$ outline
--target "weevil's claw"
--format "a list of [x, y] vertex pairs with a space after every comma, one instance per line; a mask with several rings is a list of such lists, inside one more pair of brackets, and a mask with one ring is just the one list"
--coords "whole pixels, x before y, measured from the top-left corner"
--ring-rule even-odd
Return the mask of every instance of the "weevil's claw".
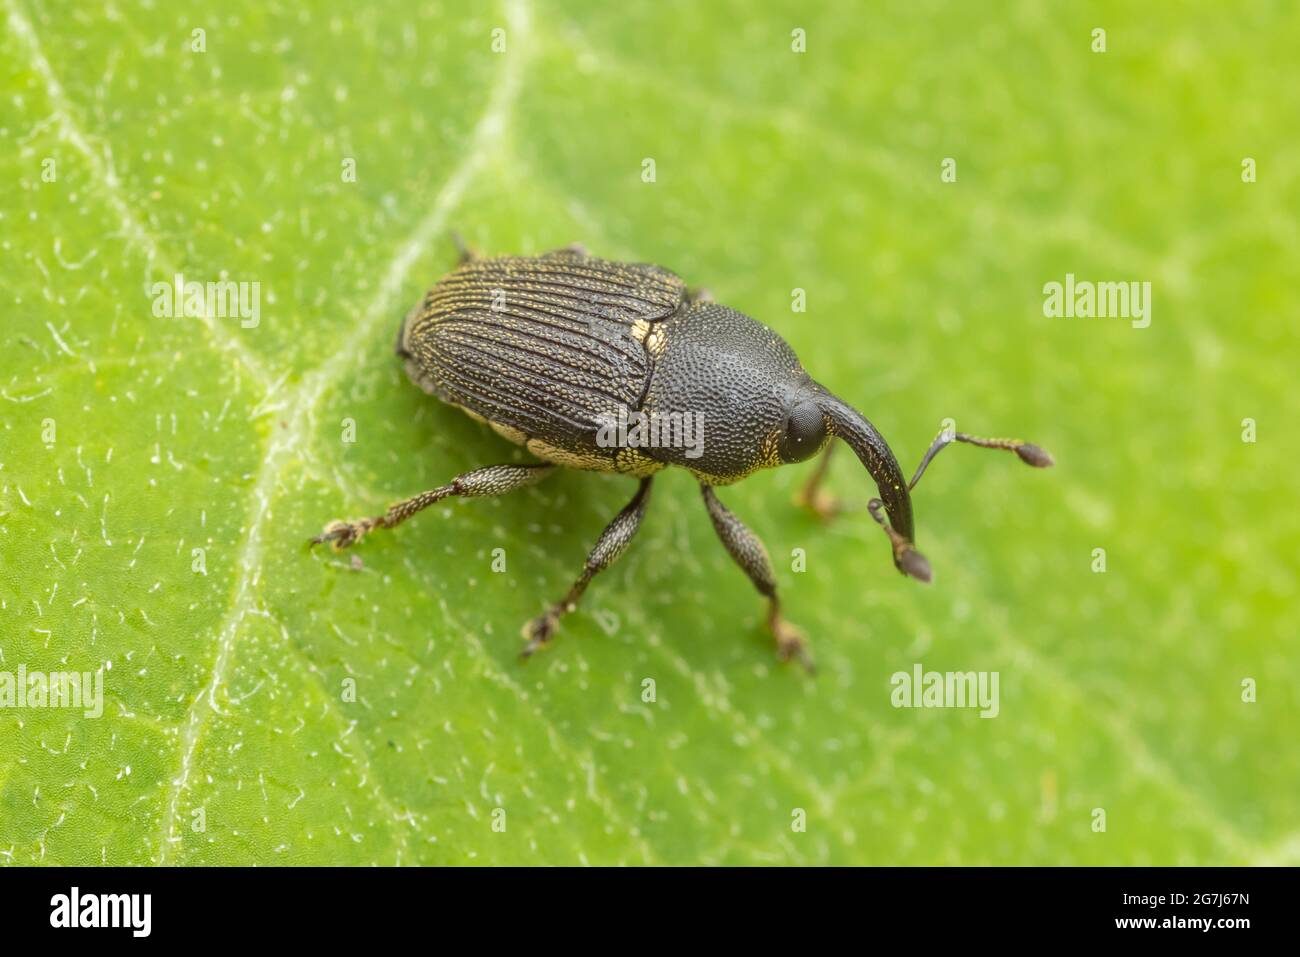
[[519, 656], [521, 661], [526, 661], [536, 652], [549, 644], [558, 625], [559, 615], [553, 608], [526, 623], [521, 630], [521, 635], [526, 639], [526, 643]]
[[929, 583], [932, 578], [931, 566], [925, 556], [909, 543], [905, 543], [896, 554], [895, 559], [896, 565], [901, 572], [924, 583]]
[[1055, 464], [1053, 456], [1046, 450], [1031, 443], [1023, 443], [1015, 448], [1016, 453], [1023, 462], [1035, 467], [1049, 467]]
[[349, 547], [359, 541], [370, 528], [369, 524], [363, 521], [352, 523], [336, 520], [329, 523], [320, 534], [309, 540], [309, 546], [328, 543], [333, 550], [340, 551]]

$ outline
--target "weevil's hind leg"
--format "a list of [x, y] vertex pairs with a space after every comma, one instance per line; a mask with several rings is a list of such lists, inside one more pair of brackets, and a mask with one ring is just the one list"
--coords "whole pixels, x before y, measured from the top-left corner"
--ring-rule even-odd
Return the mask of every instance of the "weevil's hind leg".
[[720, 502], [710, 485], [701, 484], [702, 494], [716, 532], [731, 556], [746, 573], [756, 588], [769, 602], [767, 625], [776, 643], [778, 656], [782, 660], [797, 659], [810, 674], [815, 670], [803, 636], [800, 631], [783, 619], [773, 571], [767, 551], [760, 539]]
[[806, 509], [823, 522], [829, 522], [849, 509], [846, 505], [822, 487], [828, 474], [832, 452], [837, 444], [833, 439], [820, 456], [812, 473], [796, 493], [794, 500], [796, 506]]
[[458, 264], [462, 265], [482, 258], [480, 254], [466, 243], [459, 231], [455, 230], [450, 230], [450, 238], [456, 249], [458, 254]]
[[329, 523], [321, 533], [310, 540], [309, 545], [328, 543], [338, 551], [354, 544], [374, 528], [392, 528], [425, 508], [448, 497], [481, 497], [501, 495], [535, 483], [549, 475], [556, 466], [540, 463], [519, 465], [507, 464], [485, 467], [459, 475], [448, 484], [424, 492], [390, 506], [383, 515], [348, 522], [335, 520]]
[[939, 433], [927, 451], [909, 484], [909, 490], [915, 488], [931, 462], [942, 449], [954, 442], [966, 443], [979, 447], [1012, 451], [1025, 463], [1035, 467], [1051, 467], [1055, 462], [1050, 453], [1038, 446], [1018, 439], [994, 438], [983, 438], [945, 429]]
[[550, 641], [561, 617], [574, 610], [593, 577], [614, 563], [624, 552], [635, 535], [643, 519], [651, 488], [652, 476], [642, 479], [634, 497], [607, 526], [586, 559], [583, 571], [561, 600], [553, 604], [541, 615], [527, 623], [521, 631], [527, 643], [519, 656], [526, 659]]

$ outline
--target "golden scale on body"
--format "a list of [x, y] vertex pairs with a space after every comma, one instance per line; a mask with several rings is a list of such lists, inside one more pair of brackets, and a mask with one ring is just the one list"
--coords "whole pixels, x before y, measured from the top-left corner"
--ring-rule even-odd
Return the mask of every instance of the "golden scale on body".
[[[413, 383], [529, 450], [540, 463], [488, 465], [393, 505], [381, 516], [329, 525], [311, 541], [345, 549], [376, 528], [391, 528], [443, 498], [495, 496], [536, 483], [558, 467], [622, 474], [641, 479], [636, 494], [602, 532], [569, 592], [524, 626], [524, 658], [551, 641], [561, 616], [574, 610], [592, 578], [622, 555], [642, 522], [655, 472], [670, 466], [686, 468], [698, 479], [712, 523], [727, 550], [768, 602], [767, 624], [781, 658], [812, 666], [803, 635], [784, 619], [769, 556], [762, 542], [715, 496], [714, 487], [733, 483], [763, 468], [804, 461], [821, 451], [824, 456], [799, 497], [825, 519], [838, 509], [819, 489], [835, 437], [848, 443], [880, 490], [867, 508], [889, 538], [895, 566], [906, 575], [929, 582], [930, 565], [915, 547], [910, 493], [937, 452], [953, 441], [1015, 452], [1025, 463], [1041, 467], [1053, 464], [1047, 451], [1017, 439], [987, 439], [949, 431], [939, 434], [907, 483], [889, 446], [867, 419], [810, 377], [784, 339], [763, 324], [718, 303], [659, 266], [599, 260], [577, 245], [535, 257], [480, 257], [455, 239], [461, 254], [458, 267], [438, 282], [405, 318], [396, 348]], [[602, 440], [619, 409], [668, 421], [691, 413], [707, 426], [707, 439], [693, 450], [673, 443], [634, 448]]]

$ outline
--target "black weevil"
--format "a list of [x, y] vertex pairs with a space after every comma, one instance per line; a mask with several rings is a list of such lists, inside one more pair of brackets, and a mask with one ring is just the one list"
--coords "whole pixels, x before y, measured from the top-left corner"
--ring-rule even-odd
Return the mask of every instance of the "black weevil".
[[[722, 543], [769, 603], [767, 621], [782, 660], [794, 657], [811, 667], [802, 635], [783, 619], [770, 559], [761, 541], [718, 500], [713, 487], [733, 483], [763, 468], [804, 461], [840, 438], [852, 448], [877, 484], [880, 496], [867, 506], [890, 540], [895, 566], [906, 575], [929, 582], [930, 565], [915, 547], [910, 493], [937, 452], [953, 441], [1013, 451], [1030, 466], [1051, 466], [1052, 456], [1037, 446], [1014, 439], [985, 439], [946, 430], [936, 438], [908, 483], [887, 443], [867, 419], [811, 378], [787, 343], [768, 327], [687, 287], [678, 276], [656, 265], [601, 260], [577, 245], [536, 257], [478, 257], [459, 243], [461, 262], [405, 317], [396, 349], [414, 383], [522, 446], [543, 462], [488, 466], [459, 475], [449, 483], [393, 505], [381, 516], [349, 522], [333, 521], [312, 541], [346, 549], [374, 528], [392, 527], [445, 497], [495, 496], [535, 483], [559, 466], [639, 477], [637, 493], [601, 534], [568, 594], [524, 626], [525, 658], [550, 640], [562, 614], [573, 611], [592, 578], [622, 555], [642, 521], [655, 472], [671, 465], [687, 468], [700, 482], [705, 503]], [[803, 500], [825, 514], [830, 508], [816, 490], [826, 470], [824, 458], [803, 493]], [[698, 442], [685, 442], [683, 424], [693, 425]], [[636, 428], [652, 422], [668, 424], [655, 432]], [[631, 421], [633, 430], [611, 428]]]

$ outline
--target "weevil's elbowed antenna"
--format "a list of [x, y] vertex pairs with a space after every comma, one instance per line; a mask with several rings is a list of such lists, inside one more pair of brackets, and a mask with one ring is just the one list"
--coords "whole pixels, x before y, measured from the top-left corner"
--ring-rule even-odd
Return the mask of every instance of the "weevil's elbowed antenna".
[[[913, 544], [914, 528], [909, 486], [888, 444], [871, 423], [860, 412], [829, 393], [818, 400], [818, 405], [831, 422], [831, 432], [850, 446], [876, 482], [881, 498], [871, 500], [868, 507], [873, 517], [882, 527], [890, 539], [895, 565], [901, 572], [924, 582], [931, 581], [931, 571], [929, 563]], [[888, 520], [881, 512], [882, 506], [888, 515]]]
[[890, 538], [896, 566], [901, 572], [924, 582], [931, 581], [931, 569], [927, 560], [915, 547], [910, 491], [916, 487], [934, 457], [945, 447], [955, 441], [986, 448], [1013, 451], [1025, 464], [1040, 468], [1052, 466], [1055, 460], [1044, 448], [1018, 439], [984, 438], [946, 429], [937, 436], [927, 451], [910, 482], [904, 485], [901, 471], [887, 443], [867, 419], [850, 406], [826, 392], [819, 401], [819, 406], [832, 423], [832, 432], [851, 447], [877, 483], [881, 498], [869, 501], [868, 510]]

